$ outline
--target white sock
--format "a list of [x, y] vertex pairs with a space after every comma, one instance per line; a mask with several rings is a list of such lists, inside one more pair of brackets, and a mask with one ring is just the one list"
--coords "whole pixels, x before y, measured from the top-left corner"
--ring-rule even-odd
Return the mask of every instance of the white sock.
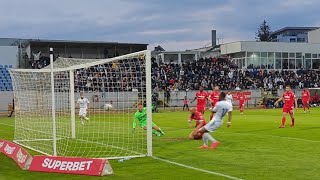
[[203, 139], [204, 145], [207, 145], [208, 147], [208, 141], [215, 142], [216, 140], [208, 133], [204, 133], [203, 135]]

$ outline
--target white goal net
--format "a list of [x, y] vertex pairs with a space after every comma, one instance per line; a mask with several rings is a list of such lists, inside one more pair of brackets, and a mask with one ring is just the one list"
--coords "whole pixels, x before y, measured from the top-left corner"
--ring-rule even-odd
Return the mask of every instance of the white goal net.
[[[147, 120], [151, 123], [151, 64], [150, 51], [143, 51], [109, 59], [89, 59], [59, 58], [52, 64], [40, 70], [28, 69], [11, 69], [10, 73], [12, 77], [16, 108], [14, 142], [41, 153], [49, 155], [84, 157], [113, 159], [127, 157], [136, 157], [152, 155], [151, 124], [148, 123], [148, 131], [138, 128], [132, 133], [132, 125], [135, 111], [138, 103], [143, 103], [147, 108]], [[81, 92], [89, 101], [87, 113], [88, 120], [80, 121], [77, 101]], [[51, 81], [52, 74], [53, 72], [53, 81]]]

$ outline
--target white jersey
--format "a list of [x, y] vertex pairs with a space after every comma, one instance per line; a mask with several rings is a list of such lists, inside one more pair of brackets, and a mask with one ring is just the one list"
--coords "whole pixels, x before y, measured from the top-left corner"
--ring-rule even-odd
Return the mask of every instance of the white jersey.
[[84, 97], [83, 99], [79, 98], [77, 101], [78, 105], [79, 103], [80, 108], [82, 108], [87, 109], [89, 102], [89, 100], [88, 99]]
[[232, 111], [232, 106], [229, 102], [225, 101], [219, 101], [213, 109], [212, 111], [215, 112], [214, 117], [213, 116], [214, 121], [218, 122], [222, 122], [223, 120], [223, 118], [226, 114], [227, 113]]
[[233, 100], [233, 96], [230, 94], [231, 95], [227, 94], [226, 97], [226, 101], [232, 104]]

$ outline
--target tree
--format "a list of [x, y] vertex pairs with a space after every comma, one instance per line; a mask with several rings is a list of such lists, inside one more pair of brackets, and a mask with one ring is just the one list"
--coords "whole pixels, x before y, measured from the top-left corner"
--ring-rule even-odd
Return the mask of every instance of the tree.
[[257, 33], [256, 31], [256, 40], [259, 41], [265, 41], [270, 42], [272, 40], [271, 35], [272, 31], [271, 33], [270, 26], [266, 23], [265, 19], [262, 24], [259, 26], [258, 31]]

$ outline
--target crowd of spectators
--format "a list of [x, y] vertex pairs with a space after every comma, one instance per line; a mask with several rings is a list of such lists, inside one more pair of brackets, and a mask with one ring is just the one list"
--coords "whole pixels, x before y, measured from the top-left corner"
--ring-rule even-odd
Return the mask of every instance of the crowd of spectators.
[[290, 70], [284, 70], [280, 71], [276, 70], [250, 69], [250, 70], [244, 67], [238, 67], [228, 59], [218, 58], [203, 58], [197, 61], [189, 62], [180, 65], [171, 63], [172, 64], [158, 64], [153, 59], [152, 68], [153, 89], [154, 88], [165, 90], [168, 89], [172, 91], [179, 90], [198, 90], [199, 86], [203, 86], [206, 90], [211, 90], [216, 85], [220, 86], [220, 89], [224, 90], [245, 89], [253, 89], [262, 88], [266, 90], [283, 89], [285, 85], [289, 85], [293, 88], [311, 88], [320, 86], [319, 81], [320, 70], [305, 70], [301, 69], [296, 71]]
[[[197, 61], [191, 61], [181, 64], [168, 63], [170, 64], [158, 63], [152, 58], [152, 87], [155, 92], [160, 91], [166, 91], [164, 92], [183, 90], [198, 90], [201, 85], [207, 90], [211, 90], [216, 85], [220, 86], [220, 89], [224, 90], [247, 89], [256, 89], [261, 88], [266, 90], [283, 89], [286, 84], [291, 85], [292, 88], [315, 88], [320, 86], [319, 82], [320, 70], [308, 70], [300, 69], [296, 71], [290, 70], [284, 70], [280, 71], [276, 70], [254, 69], [248, 69], [244, 67], [239, 67], [227, 58], [202, 58]], [[145, 73], [143, 69], [145, 65], [143, 60], [133, 59], [126, 59], [121, 61], [99, 65], [88, 68], [79, 69], [75, 71], [75, 89], [78, 91], [86, 90], [87, 91], [139, 91], [145, 82]], [[31, 65], [36, 68], [40, 68], [49, 64], [49, 59], [45, 57], [41, 57]], [[69, 77], [58, 77], [62, 79]]]

